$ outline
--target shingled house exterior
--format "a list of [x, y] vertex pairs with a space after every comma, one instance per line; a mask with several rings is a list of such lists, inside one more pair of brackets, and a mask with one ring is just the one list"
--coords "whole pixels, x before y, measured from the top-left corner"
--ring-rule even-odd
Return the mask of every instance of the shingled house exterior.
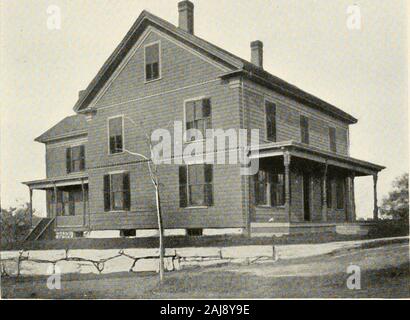
[[155, 198], [146, 163], [126, 151], [150, 154], [144, 137], [148, 131], [167, 127], [172, 121], [183, 121], [185, 128], [260, 129], [260, 143], [251, 149], [250, 156], [259, 159], [259, 171], [255, 176], [240, 175], [241, 164], [205, 164], [189, 165], [167, 164], [158, 167], [162, 187], [161, 192], [164, 224], [166, 229], [184, 229], [189, 234], [200, 234], [207, 229], [241, 229], [247, 235], [336, 230], [338, 224], [352, 224], [356, 221], [354, 191], [354, 178], [360, 176], [374, 176], [374, 219], [377, 219], [377, 175], [384, 167], [350, 157], [349, 146], [349, 125], [357, 123], [355, 118], [332, 105], [274, 76], [263, 69], [263, 44], [259, 40], [251, 43], [251, 62], [246, 61], [194, 35], [194, 6], [189, 0], [178, 3], [179, 23], [177, 27], [146, 11], [142, 12], [130, 30], [86, 89], [80, 92], [78, 100], [74, 107], [75, 115], [65, 118], [35, 140], [46, 145], [46, 179], [24, 182], [29, 188], [31, 200], [33, 190], [46, 190], [47, 215], [32, 238], [37, 240], [47, 228], [60, 233], [69, 232], [81, 236], [85, 231], [108, 230], [120, 230], [123, 235], [133, 235], [135, 230], [157, 229]]

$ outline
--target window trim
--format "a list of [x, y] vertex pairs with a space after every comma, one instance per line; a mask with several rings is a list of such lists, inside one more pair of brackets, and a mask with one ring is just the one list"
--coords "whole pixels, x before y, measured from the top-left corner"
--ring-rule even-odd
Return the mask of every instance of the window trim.
[[183, 102], [183, 142], [184, 144], [197, 143], [206, 141], [206, 135], [200, 140], [188, 141], [187, 138], [186, 119], [186, 104], [189, 102], [193, 102], [195, 101], [209, 99], [211, 102], [211, 125], [212, 123], [212, 100], [210, 96], [200, 96], [198, 97], [197, 97], [186, 99]]
[[[107, 138], [108, 154], [109, 156], [113, 156], [120, 155], [125, 153], [125, 137], [124, 118], [125, 117], [122, 113], [121, 115], [112, 116], [107, 118]], [[111, 153], [110, 146], [110, 128], [109, 126], [110, 120], [117, 119], [117, 118], [121, 118], [122, 120], [122, 151], [120, 152], [115, 153]]]
[[[162, 66], [161, 41], [159, 40], [145, 44], [144, 47], [144, 83], [147, 84], [153, 82], [158, 81], [162, 79]], [[158, 78], [149, 80], [147, 80], [146, 69], [146, 48], [156, 44], [158, 44], [159, 48], [159, 58], [158, 65], [159, 63], [158, 70], [158, 74], [159, 74]]]
[[[264, 102], [263, 106], [264, 110], [264, 121], [265, 131], [264, 140], [269, 143], [276, 142], [278, 141], [277, 136], [277, 111], [278, 103], [273, 101], [272, 99], [264, 98]], [[267, 120], [266, 103], [268, 102], [274, 105], [275, 105], [275, 141], [268, 139], [267, 124]]]

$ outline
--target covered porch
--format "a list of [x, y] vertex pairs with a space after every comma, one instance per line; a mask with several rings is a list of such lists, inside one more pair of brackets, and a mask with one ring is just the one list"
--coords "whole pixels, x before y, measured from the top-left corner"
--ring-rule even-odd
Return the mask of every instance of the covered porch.
[[[89, 229], [90, 223], [90, 217], [88, 201], [88, 174], [81, 173], [63, 177], [50, 178], [25, 182], [29, 189], [30, 209], [30, 218], [32, 221], [33, 209], [33, 193], [38, 190], [46, 192], [47, 218], [44, 218], [52, 222], [48, 225], [55, 231], [72, 231], [81, 233]], [[31, 226], [34, 228], [37, 226]]]
[[258, 161], [259, 173], [255, 175], [250, 191], [250, 204], [249, 227], [251, 234], [259, 233], [268, 234], [272, 232], [282, 234], [312, 232], [334, 232], [339, 225], [345, 227], [356, 223], [355, 184], [355, 178], [366, 176], [373, 176], [373, 220], [378, 221], [378, 205], [377, 188], [378, 174], [384, 167], [346, 156], [321, 150], [307, 145], [292, 141], [277, 143], [271, 143], [252, 148], [250, 154], [251, 161]]

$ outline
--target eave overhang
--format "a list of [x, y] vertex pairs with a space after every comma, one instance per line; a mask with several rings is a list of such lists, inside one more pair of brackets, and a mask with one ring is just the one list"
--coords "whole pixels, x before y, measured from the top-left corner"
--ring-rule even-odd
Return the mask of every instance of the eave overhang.
[[221, 80], [227, 80], [236, 77], [242, 77], [260, 85], [266, 87], [306, 105], [349, 124], [355, 124], [359, 121], [354, 117], [334, 106], [292, 85], [276, 77], [269, 75], [271, 79], [269, 80], [251, 71], [245, 70], [238, 70], [221, 75]]
[[287, 142], [271, 143], [250, 147], [250, 159], [259, 159], [279, 156], [283, 156], [286, 151], [292, 156], [341, 168], [352, 171], [358, 176], [374, 175], [386, 168], [386, 167], [347, 156], [325, 151], [294, 141], [285, 141]]
[[73, 186], [78, 185], [84, 184], [88, 184], [88, 173], [80, 173], [78, 174], [72, 174], [67, 176], [42, 179], [24, 182], [21, 182], [26, 185], [31, 189], [36, 190], [42, 190], [51, 189], [55, 187]]

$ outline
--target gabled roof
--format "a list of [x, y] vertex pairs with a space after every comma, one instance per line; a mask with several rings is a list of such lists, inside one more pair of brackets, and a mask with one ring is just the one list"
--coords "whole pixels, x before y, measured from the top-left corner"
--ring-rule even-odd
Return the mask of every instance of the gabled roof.
[[151, 25], [172, 36], [187, 45], [197, 50], [208, 57], [222, 64], [232, 71], [223, 76], [225, 78], [238, 75], [246, 77], [251, 80], [278, 91], [312, 107], [335, 117], [350, 124], [356, 123], [357, 119], [336, 107], [304, 91], [273, 75], [259, 67], [227, 51], [183, 30], [168, 22], [144, 10], [133, 25], [124, 38], [111, 55], [88, 86], [77, 102], [74, 107], [74, 111], [79, 112], [87, 108], [90, 103], [107, 81], [136, 42], [147, 26]]
[[77, 115], [69, 116], [65, 118], [59, 122], [54, 126], [38, 137], [34, 140], [43, 143], [53, 140], [74, 136], [87, 134], [87, 122], [84, 115], [79, 114]]

